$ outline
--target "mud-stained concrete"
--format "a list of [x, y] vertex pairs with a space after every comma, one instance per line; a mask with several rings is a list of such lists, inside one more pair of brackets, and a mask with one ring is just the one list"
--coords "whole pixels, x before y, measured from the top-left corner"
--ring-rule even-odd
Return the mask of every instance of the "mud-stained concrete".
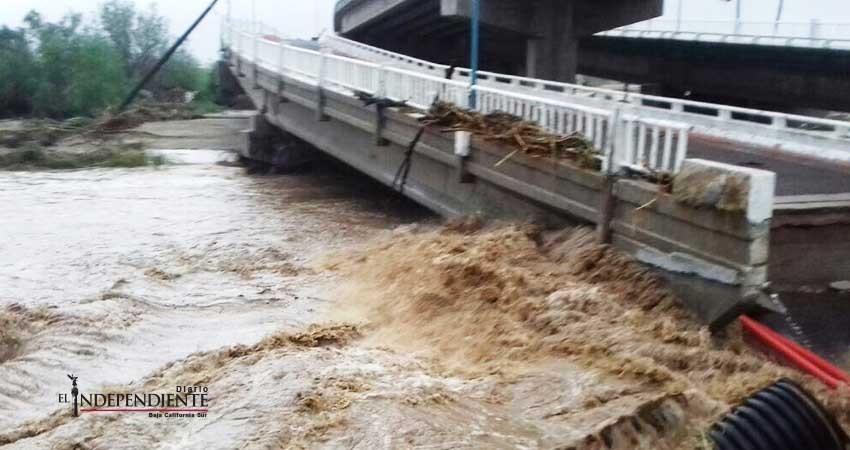
[[[474, 221], [444, 224], [423, 210], [347, 170], [322, 166], [307, 174], [255, 176], [234, 165], [231, 153], [205, 150], [151, 150], [165, 153], [173, 164], [152, 168], [0, 173], [0, 373], [0, 448], [7, 449], [588, 449], [707, 449], [704, 431], [730, 405], [781, 376], [799, 377], [750, 351], [736, 330], [715, 339], [683, 313], [652, 277], [607, 248], [595, 246], [586, 230], [545, 231], [515, 223], [481, 227]], [[176, 386], [202, 386], [210, 392], [207, 417], [151, 416], [147, 413], [89, 412], [74, 418], [71, 407], [56, 400], [71, 390], [68, 374], [77, 375], [81, 393], [173, 393]], [[193, 136], [213, 136], [240, 124], [196, 121], [189, 124], [157, 123], [127, 136], [170, 135], [192, 147], [181, 131], [191, 127]], [[850, 409], [810, 380], [802, 379], [847, 423]]]

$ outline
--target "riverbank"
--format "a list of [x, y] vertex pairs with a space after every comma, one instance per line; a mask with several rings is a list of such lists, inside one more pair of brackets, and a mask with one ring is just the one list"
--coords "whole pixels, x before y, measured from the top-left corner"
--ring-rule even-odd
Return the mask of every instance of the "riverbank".
[[241, 132], [247, 125], [247, 119], [254, 112], [230, 111], [201, 115], [197, 115], [190, 105], [180, 104], [153, 104], [139, 107], [116, 116], [105, 115], [96, 119], [72, 119], [62, 122], [43, 120], [10, 120], [0, 121], [0, 170], [28, 170], [45, 169], [49, 170], [78, 169], [88, 167], [138, 167], [148, 165], [158, 166], [165, 163], [163, 158], [154, 154], [145, 154], [144, 149], [187, 149], [232, 150], [241, 145]]

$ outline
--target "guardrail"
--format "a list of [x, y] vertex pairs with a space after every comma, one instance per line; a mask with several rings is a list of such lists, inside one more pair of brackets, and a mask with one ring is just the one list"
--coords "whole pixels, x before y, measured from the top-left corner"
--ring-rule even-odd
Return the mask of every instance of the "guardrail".
[[[850, 159], [850, 122], [768, 111], [629, 92], [484, 71], [478, 71], [478, 81], [480, 85], [512, 90], [538, 96], [544, 95], [565, 102], [601, 108], [629, 107], [632, 114], [653, 119], [683, 122], [692, 126], [696, 132], [726, 139], [730, 139], [752, 145], [774, 147], [778, 145], [793, 151], [844, 160]], [[429, 73], [447, 72], [448, 67], [412, 58], [334, 35], [327, 35], [322, 37], [322, 43], [329, 48], [356, 57]], [[468, 83], [470, 78], [470, 68], [455, 68], [451, 79]]]
[[830, 23], [813, 20], [809, 22], [763, 22], [741, 21], [680, 21], [660, 19], [653, 19], [602, 32], [596, 34], [602, 36], [689, 40], [754, 45], [765, 45], [850, 50], [850, 23]]
[[397, 101], [404, 101], [410, 107], [426, 111], [438, 100], [459, 105], [465, 105], [472, 93], [476, 99], [477, 111], [487, 114], [499, 111], [508, 113], [537, 124], [548, 131], [560, 135], [581, 134], [601, 150], [602, 170], [617, 170], [622, 167], [651, 172], [677, 172], [685, 158], [690, 127], [686, 124], [640, 117], [633, 114], [622, 114], [619, 108], [596, 108], [523, 92], [511, 91], [488, 85], [471, 86], [466, 82], [435, 76], [419, 71], [385, 65], [359, 59], [291, 46], [270, 37], [258, 35], [229, 26], [223, 35], [225, 42], [236, 54], [264, 69], [318, 86], [349, 95], [355, 92], [362, 92]]

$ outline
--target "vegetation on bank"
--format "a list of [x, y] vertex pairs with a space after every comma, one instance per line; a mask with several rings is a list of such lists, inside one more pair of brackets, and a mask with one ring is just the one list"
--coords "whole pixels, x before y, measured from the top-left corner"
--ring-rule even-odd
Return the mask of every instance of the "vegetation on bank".
[[158, 167], [168, 162], [164, 156], [145, 152], [143, 145], [136, 143], [116, 144], [103, 146], [96, 149], [82, 152], [70, 152], [47, 148], [34, 144], [28, 144], [22, 147], [0, 153], [0, 170], [34, 170], [38, 169], [59, 170], [79, 169], [93, 167], [107, 167], [112, 168], [123, 167], [127, 168], [151, 166]]
[[[57, 22], [48, 22], [39, 12], [31, 11], [24, 19], [25, 26], [15, 29], [3, 26], [0, 32], [0, 117], [38, 117], [58, 119], [80, 116], [91, 117], [120, 102], [129, 91], [155, 64], [171, 43], [166, 19], [159, 15], [153, 6], [146, 10], [137, 10], [133, 2], [126, 0], [108, 0], [100, 6], [96, 17], [85, 17], [77, 13], [70, 13]], [[210, 69], [204, 67], [189, 53], [181, 48], [146, 87], [146, 99], [171, 102], [183, 101], [187, 93], [194, 93], [194, 102], [200, 112], [212, 108], [215, 78]]]
[[96, 167], [115, 168], [131, 168], [147, 166], [160, 166], [167, 163], [166, 159], [163, 155], [149, 154], [138, 144], [119, 144], [104, 146], [91, 151], [79, 152], [70, 152], [45, 148], [37, 145], [30, 144], [23, 147], [5, 152], [0, 152], [0, 170], [33, 170], [37, 169], [64, 170]]

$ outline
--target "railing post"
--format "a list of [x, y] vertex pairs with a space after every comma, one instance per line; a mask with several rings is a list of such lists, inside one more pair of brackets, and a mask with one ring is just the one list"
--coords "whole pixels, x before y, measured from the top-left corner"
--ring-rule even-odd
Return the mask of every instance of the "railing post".
[[385, 115], [385, 107], [382, 101], [387, 96], [386, 85], [386, 72], [384, 66], [380, 65], [377, 69], [377, 83], [375, 97], [377, 101], [375, 104], [376, 111], [375, 118], [375, 124], [374, 133], [376, 146], [385, 146], [389, 144], [389, 141], [383, 137], [383, 131], [385, 127], [386, 120]]
[[626, 127], [621, 126], [620, 122], [622, 117], [621, 108], [618, 107], [613, 110], [609, 120], [609, 124], [605, 138], [605, 144], [603, 148], [603, 154], [602, 171], [609, 175], [615, 174], [619, 171], [622, 158], [618, 156], [622, 151], [625, 145], [625, 133]]
[[253, 64], [253, 89], [259, 89], [259, 49], [259, 39], [257, 34], [253, 34], [253, 56], [252, 60]]
[[812, 18], [810, 24], [810, 32], [809, 37], [813, 40], [817, 40], [820, 36], [820, 22], [817, 18]]
[[316, 121], [327, 121], [328, 117], [324, 112], [326, 101], [326, 96], [324, 88], [324, 82], [327, 62], [326, 58], [326, 54], [324, 50], [321, 50], [319, 58], [319, 67], [317, 79]]
[[675, 162], [673, 170], [673, 175], [678, 174], [685, 159], [687, 155], [689, 134], [690, 130], [686, 128], [680, 130], [677, 144], [677, 148]]
[[286, 63], [285, 58], [285, 52], [286, 46], [281, 42], [279, 46], [278, 65], [278, 99], [280, 103], [287, 103], [289, 100], [285, 96], [286, 83], [285, 80]]
[[845, 126], [836, 126], [831, 134], [832, 137], [838, 139], [842, 139], [850, 136], [850, 125]]
[[623, 150], [624, 129], [621, 125], [621, 108], [615, 108], [610, 115], [606, 139], [603, 149], [603, 160], [602, 167], [605, 174], [597, 225], [597, 242], [601, 244], [611, 243], [611, 225], [616, 204], [616, 198], [614, 190], [616, 182], [616, 175], [619, 170], [618, 163], [621, 159], [617, 155]]
[[380, 65], [377, 69], [377, 86], [376, 97], [380, 99], [383, 98], [387, 98], [387, 74], [386, 69], [384, 65]]

